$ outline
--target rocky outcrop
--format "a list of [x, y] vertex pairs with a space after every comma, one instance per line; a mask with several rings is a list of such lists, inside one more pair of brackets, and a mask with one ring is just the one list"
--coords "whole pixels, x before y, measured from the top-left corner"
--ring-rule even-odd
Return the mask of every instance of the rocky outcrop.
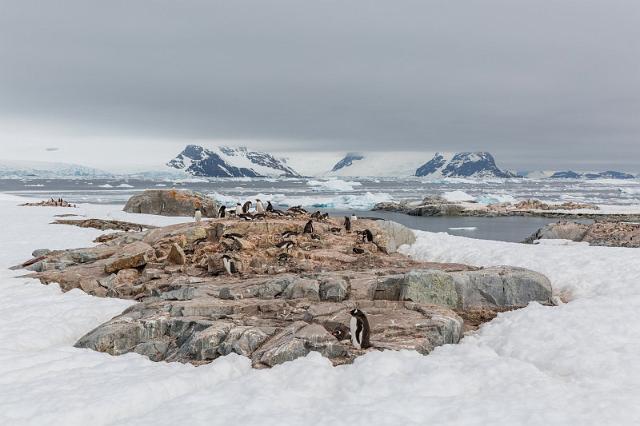
[[218, 208], [214, 200], [199, 193], [187, 190], [181, 190], [171, 189], [169, 190], [147, 190], [140, 194], [134, 195], [129, 199], [124, 208], [124, 212], [149, 214], [167, 216], [176, 216], [193, 217], [196, 209], [200, 209], [204, 217], [212, 218], [217, 217]]
[[132, 231], [132, 230], [141, 231], [145, 229], [152, 229], [156, 226], [147, 225], [115, 220], [93, 219], [58, 219], [51, 223], [54, 224], [59, 224], [76, 226], [84, 228], [92, 228], [102, 230]]
[[24, 203], [19, 206], [31, 206], [52, 207], [58, 207], [75, 208], [78, 206], [60, 198], [55, 199], [51, 197], [50, 199], [38, 202]]
[[[316, 351], [337, 364], [347, 363], [367, 351], [410, 349], [426, 354], [439, 345], [458, 343], [467, 327], [463, 318], [478, 308], [488, 313], [521, 307], [532, 301], [549, 303], [552, 289], [544, 276], [523, 269], [506, 267], [481, 269], [464, 265], [418, 262], [396, 252], [398, 245], [413, 243], [413, 233], [399, 224], [364, 219], [354, 220], [352, 232], [346, 232], [338, 219], [315, 222], [312, 235], [301, 232], [310, 216], [300, 212], [284, 216], [258, 216], [252, 221], [228, 218], [186, 223], [138, 232], [126, 232], [93, 248], [59, 251], [38, 250], [27, 266], [43, 283], [58, 282], [64, 291], [76, 288], [97, 296], [133, 299], [140, 302], [82, 337], [75, 345], [117, 355], [135, 351], [154, 360], [187, 362], [199, 365], [232, 352], [248, 357], [256, 368], [270, 367]], [[354, 348], [349, 341], [349, 311], [355, 307], [365, 311], [371, 325], [371, 348], [364, 350]], [[363, 241], [362, 234], [368, 228], [374, 241]], [[291, 241], [291, 247], [277, 247], [282, 241]], [[234, 265], [226, 269], [222, 255]]]
[[474, 202], [451, 202], [439, 196], [427, 196], [421, 201], [415, 202], [405, 200], [397, 202], [384, 202], [376, 204], [372, 210], [399, 212], [414, 216], [452, 216], [475, 217], [505, 217], [514, 216], [537, 217], [580, 220], [585, 219], [607, 220], [613, 222], [640, 222], [640, 214], [598, 213], [599, 207], [595, 205], [570, 202], [559, 204], [553, 204], [545, 203], [539, 200], [526, 200], [515, 203], [500, 203], [485, 205]]
[[586, 242], [591, 245], [617, 247], [630, 247], [635, 248], [640, 247], [640, 223], [612, 222], [597, 222], [589, 224], [566, 221], [559, 222], [550, 224], [540, 229], [525, 240], [524, 243], [534, 243], [539, 240], [552, 239], [560, 239], [578, 242]]

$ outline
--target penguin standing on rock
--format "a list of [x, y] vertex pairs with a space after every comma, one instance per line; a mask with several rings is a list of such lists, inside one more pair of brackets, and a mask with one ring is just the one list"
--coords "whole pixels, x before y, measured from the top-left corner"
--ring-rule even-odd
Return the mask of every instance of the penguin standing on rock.
[[263, 204], [260, 199], [256, 199], [256, 208], [255, 208], [257, 213], [265, 213], [265, 209]]
[[372, 232], [368, 229], [364, 229], [366, 230], [362, 231], [362, 236], [363, 242], [373, 242], [373, 236]]
[[223, 265], [227, 274], [232, 275], [232, 274], [237, 272], [237, 270], [234, 259], [230, 257], [230, 256], [226, 254], [222, 256], [222, 259]]
[[226, 216], [226, 207], [225, 205], [221, 205], [218, 211], [218, 217], [221, 218], [225, 218]]
[[356, 308], [350, 311], [351, 318], [350, 323], [350, 329], [352, 344], [357, 349], [365, 349], [370, 347], [370, 328], [368, 320], [364, 312]]
[[303, 231], [304, 234], [313, 234], [314, 231], [313, 224], [312, 220], [309, 220], [306, 224]]
[[251, 208], [252, 203], [251, 201], [246, 201], [242, 207], [242, 213], [246, 214], [249, 213], [249, 209]]
[[274, 209], [270, 201], [268, 201], [267, 204], [266, 211], [268, 212], [272, 212]]
[[344, 226], [347, 233], [350, 232], [351, 232], [351, 221], [349, 217], [347, 216], [345, 216], [344, 221]]
[[196, 224], [197, 223], [200, 223], [202, 219], [202, 213], [200, 209], [196, 207], [194, 216]]

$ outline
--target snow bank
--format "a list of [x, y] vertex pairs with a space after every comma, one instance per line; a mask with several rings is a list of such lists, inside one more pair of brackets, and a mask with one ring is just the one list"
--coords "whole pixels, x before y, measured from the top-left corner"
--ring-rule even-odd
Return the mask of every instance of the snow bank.
[[[92, 297], [75, 290], [62, 295], [56, 285], [45, 286], [28, 279], [11, 278], [16, 272], [0, 271], [0, 313], [4, 322], [0, 330], [0, 425], [172, 425], [186, 423], [197, 425], [301, 425], [305, 424], [446, 425], [563, 425], [640, 424], [640, 285], [640, 264], [637, 250], [586, 246], [530, 246], [419, 232], [417, 243], [402, 250], [416, 257], [431, 260], [467, 262], [478, 265], [515, 264], [547, 273], [558, 291], [571, 291], [576, 299], [560, 307], [547, 307], [534, 303], [524, 309], [505, 313], [456, 345], [442, 346], [426, 357], [413, 352], [371, 352], [350, 366], [333, 367], [317, 353], [267, 370], [252, 370], [248, 360], [233, 354], [200, 367], [175, 363], [154, 363], [134, 353], [116, 357], [70, 346], [84, 333], [128, 306], [132, 302]], [[23, 260], [35, 248], [87, 245], [100, 231], [47, 224], [54, 215], [70, 209], [16, 207], [17, 197], [0, 197], [0, 268]], [[81, 206], [85, 215], [120, 216], [113, 206]], [[168, 218], [129, 216], [130, 221], [163, 221]]]

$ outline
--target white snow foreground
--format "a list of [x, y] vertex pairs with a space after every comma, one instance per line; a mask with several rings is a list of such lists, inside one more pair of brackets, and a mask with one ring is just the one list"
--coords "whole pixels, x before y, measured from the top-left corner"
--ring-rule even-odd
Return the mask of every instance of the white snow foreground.
[[[634, 249], [575, 246], [532, 246], [484, 241], [420, 232], [418, 242], [404, 251], [414, 256], [432, 260], [467, 262], [478, 265], [508, 264], [525, 266], [547, 274], [557, 289], [573, 292], [574, 301], [558, 307], [545, 307], [535, 303], [524, 309], [503, 314], [458, 345], [442, 346], [426, 357], [413, 352], [372, 352], [349, 366], [333, 367], [317, 353], [267, 370], [252, 370], [248, 359], [233, 354], [201, 367], [172, 363], [156, 363], [134, 353], [116, 357], [72, 346], [78, 337], [128, 307], [131, 301], [95, 298], [76, 290], [62, 294], [56, 286], [44, 286], [29, 279], [14, 279], [15, 271], [0, 271], [0, 425], [215, 425], [420, 424], [486, 425], [635, 424], [640, 423], [640, 254]], [[0, 195], [0, 266], [5, 267], [27, 258], [32, 249], [86, 246], [100, 231], [47, 224], [55, 213], [70, 213], [70, 209], [16, 207], [20, 199]], [[126, 215], [113, 206], [81, 206], [95, 215], [158, 223], [181, 219]]]

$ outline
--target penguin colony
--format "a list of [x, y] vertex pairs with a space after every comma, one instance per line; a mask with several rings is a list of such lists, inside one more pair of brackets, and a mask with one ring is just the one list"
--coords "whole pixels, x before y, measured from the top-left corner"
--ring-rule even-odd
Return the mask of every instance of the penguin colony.
[[[275, 209], [270, 201], [266, 201], [266, 205], [259, 199], [255, 199], [255, 208], [251, 212], [252, 201], [247, 201], [243, 204], [237, 203], [234, 208], [228, 208], [224, 205], [220, 206], [218, 213], [218, 218], [236, 217], [248, 221], [265, 220], [269, 217], [274, 217], [307, 215], [310, 219], [306, 223], [302, 231], [288, 230], [280, 234], [281, 240], [274, 244], [276, 248], [283, 251], [276, 257], [280, 261], [287, 261], [290, 257], [289, 253], [297, 244], [295, 238], [304, 235], [309, 235], [313, 239], [319, 240], [320, 236], [315, 233], [314, 221], [323, 222], [329, 219], [328, 213], [315, 212], [311, 214], [301, 206], [289, 207], [286, 211]], [[370, 326], [366, 315], [362, 310], [355, 308], [349, 312], [351, 317], [350, 326], [337, 329], [332, 333], [338, 340], [350, 339], [353, 346], [357, 349], [366, 349], [372, 346], [369, 341], [370, 331]], [[240, 273], [236, 260], [228, 253], [224, 253], [221, 258], [225, 274], [231, 275]], [[234, 251], [234, 245], [245, 236], [235, 233], [227, 233], [222, 236], [222, 244], [228, 252]], [[329, 233], [340, 234], [344, 230], [348, 234], [352, 232], [352, 223], [358, 219], [355, 215], [344, 217], [343, 227], [329, 227]], [[368, 229], [356, 231], [356, 243], [374, 243], [373, 233]], [[358, 256], [367, 252], [365, 248], [354, 246], [351, 251]], [[196, 222], [200, 222], [203, 214], [196, 208], [195, 217]]]

